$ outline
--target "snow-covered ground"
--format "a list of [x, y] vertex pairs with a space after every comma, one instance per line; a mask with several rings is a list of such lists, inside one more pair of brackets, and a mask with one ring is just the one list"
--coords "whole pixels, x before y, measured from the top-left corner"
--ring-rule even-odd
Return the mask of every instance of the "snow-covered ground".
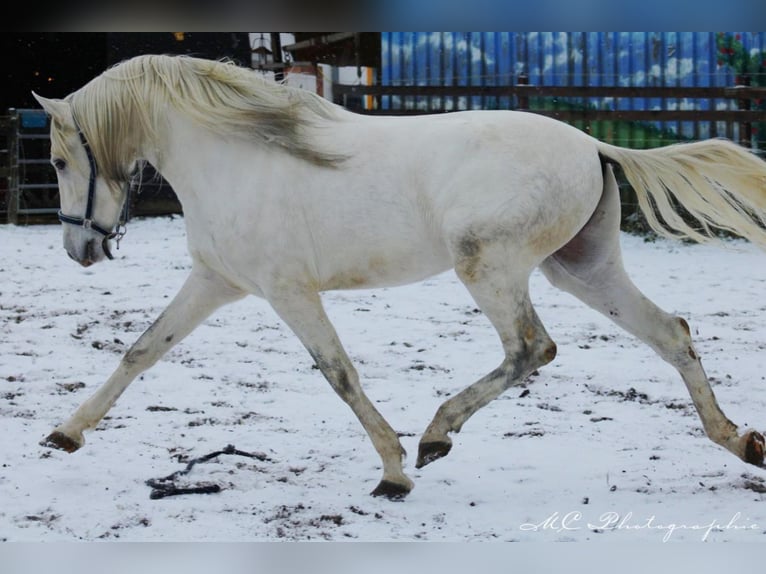
[[[455, 437], [451, 455], [420, 470], [413, 468], [419, 438], [440, 403], [498, 365], [502, 354], [494, 332], [452, 272], [406, 287], [325, 294], [326, 307], [359, 370], [367, 393], [399, 434], [410, 455], [405, 468], [417, 485], [405, 502], [393, 502], [368, 496], [380, 478], [379, 460], [361, 426], [313, 366], [310, 357], [264, 301], [251, 297], [219, 311], [131, 386], [78, 452], [70, 455], [37, 444], [107, 378], [126, 349], [161, 312], [189, 272], [182, 217], [133, 220], [115, 260], [83, 270], [62, 251], [59, 225], [0, 228], [0, 541], [266, 541], [270, 540], [437, 541], [766, 541], [766, 471], [747, 465], [706, 439], [679, 375], [645, 346], [567, 294], [554, 290], [538, 272], [530, 280], [534, 302], [559, 350], [556, 361], [476, 414]], [[697, 246], [623, 235], [626, 266], [639, 287], [660, 306], [687, 318], [723, 411], [739, 425], [766, 428], [766, 254], [738, 240], [722, 246]], [[223, 455], [193, 468], [185, 481], [218, 483], [221, 492], [152, 499], [146, 481], [183, 469], [186, 462], [230, 445], [260, 458]]]

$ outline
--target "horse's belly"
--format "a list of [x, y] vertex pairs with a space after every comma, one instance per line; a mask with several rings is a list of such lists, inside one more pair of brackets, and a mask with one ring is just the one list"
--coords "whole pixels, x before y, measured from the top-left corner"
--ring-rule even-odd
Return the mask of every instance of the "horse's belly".
[[452, 262], [446, 249], [436, 245], [421, 245], [398, 252], [375, 252], [368, 255], [359, 254], [357, 257], [335, 260], [332, 265], [324, 266], [319, 279], [319, 291], [387, 287], [407, 284], [425, 279], [451, 268]]

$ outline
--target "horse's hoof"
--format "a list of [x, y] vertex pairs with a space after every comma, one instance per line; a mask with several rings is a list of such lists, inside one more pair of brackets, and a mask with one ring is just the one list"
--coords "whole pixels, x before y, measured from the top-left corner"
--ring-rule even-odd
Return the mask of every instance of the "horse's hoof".
[[750, 431], [743, 436], [745, 443], [745, 453], [744, 460], [749, 463], [763, 468], [764, 462], [765, 441], [762, 434], [756, 431]]
[[415, 467], [419, 469], [426, 465], [447, 455], [450, 451], [453, 443], [445, 441], [432, 441], [430, 442], [420, 443], [418, 457]]
[[44, 440], [40, 442], [40, 445], [65, 451], [69, 453], [75, 452], [77, 450], [82, 446], [82, 442], [72, 438], [59, 431], [54, 431]]
[[412, 485], [405, 485], [387, 480], [382, 480], [378, 485], [371, 493], [372, 496], [379, 497], [384, 497], [394, 501], [403, 500], [408, 495], [412, 488]]

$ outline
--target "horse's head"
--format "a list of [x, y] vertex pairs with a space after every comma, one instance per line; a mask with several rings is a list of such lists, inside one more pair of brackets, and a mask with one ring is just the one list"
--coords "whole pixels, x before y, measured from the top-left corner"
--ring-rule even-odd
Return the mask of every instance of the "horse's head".
[[68, 255], [85, 267], [111, 256], [108, 240], [120, 236], [114, 230], [118, 225], [122, 203], [125, 199], [125, 194], [120, 183], [106, 178], [99, 172], [96, 158], [89, 142], [75, 120], [70, 102], [66, 100], [52, 100], [33, 94], [40, 104], [51, 117], [51, 162], [57, 174], [60, 202], [59, 218], [63, 224], [63, 242]]

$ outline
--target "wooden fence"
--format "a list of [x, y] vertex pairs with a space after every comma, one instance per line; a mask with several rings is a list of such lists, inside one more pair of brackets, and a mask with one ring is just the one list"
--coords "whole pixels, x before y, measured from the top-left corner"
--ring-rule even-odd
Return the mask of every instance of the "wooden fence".
[[[463, 97], [469, 104], [464, 109], [476, 109], [470, 103], [479, 97], [480, 101], [507, 99], [512, 102], [511, 108], [543, 114], [581, 127], [590, 132], [594, 122], [631, 122], [636, 124], [655, 122], [690, 122], [696, 125], [697, 140], [704, 131], [700, 128], [704, 122], [710, 124], [711, 137], [727, 137], [733, 140], [735, 131], [739, 134], [738, 141], [747, 147], [752, 147], [753, 125], [759, 122], [766, 122], [766, 111], [755, 109], [754, 101], [766, 100], [766, 87], [737, 86], [733, 87], [708, 87], [532, 86], [522, 82], [511, 86], [370, 86], [333, 84], [333, 101], [357, 112], [376, 115], [405, 115], [448, 112], [457, 109], [456, 101]], [[596, 107], [587, 103], [592, 100], [613, 101], [628, 99], [639, 102], [630, 109]], [[659, 109], [640, 109], [640, 105], [650, 100], [662, 101]], [[361, 104], [368, 95], [378, 104], [367, 110]], [[733, 104], [723, 109], [716, 107], [716, 102], [723, 101]], [[687, 109], [676, 109], [677, 101], [685, 101]], [[379, 102], [387, 98], [390, 105], [383, 107]], [[696, 106], [701, 102], [706, 102], [706, 109]], [[721, 123], [727, 127], [721, 134]]]
[[[627, 87], [535, 86], [526, 84], [522, 75], [517, 84], [506, 86], [367, 86], [334, 84], [333, 101], [355, 112], [380, 115], [401, 115], [441, 113], [458, 109], [496, 108], [503, 104], [508, 108], [535, 112], [567, 122], [605, 141], [630, 147], [652, 147], [707, 137], [723, 137], [736, 141], [762, 155], [766, 152], [766, 88], [743, 85], [734, 87]], [[54, 220], [58, 202], [55, 180], [44, 150], [38, 150], [19, 161], [19, 118], [15, 116], [0, 118], [0, 222], [23, 223]], [[132, 198], [133, 215], [150, 215], [180, 212], [180, 207], [171, 188], [162, 179], [155, 180], [146, 185], [139, 196]], [[637, 210], [635, 196], [623, 183], [624, 214], [629, 215]], [[29, 133], [44, 145], [47, 128]], [[25, 198], [21, 188], [34, 191], [33, 199]], [[33, 175], [41, 173], [42, 181], [35, 181]], [[626, 99], [632, 103], [625, 109]]]
[[0, 223], [4, 223], [8, 208], [8, 190], [11, 179], [11, 125], [8, 117], [0, 116]]
[[[414, 115], [449, 112], [459, 109], [497, 109], [497, 102], [505, 102], [508, 108], [542, 114], [566, 122], [608, 143], [638, 148], [646, 148], [711, 137], [723, 137], [739, 143], [766, 158], [766, 88], [745, 85], [733, 87], [706, 87], [536, 86], [526, 84], [522, 75], [518, 84], [506, 86], [371, 86], [333, 84], [334, 102], [359, 113], [374, 115]], [[635, 194], [618, 171], [624, 220], [641, 219], [637, 226], [645, 229]], [[654, 103], [649, 110], [646, 102]]]

